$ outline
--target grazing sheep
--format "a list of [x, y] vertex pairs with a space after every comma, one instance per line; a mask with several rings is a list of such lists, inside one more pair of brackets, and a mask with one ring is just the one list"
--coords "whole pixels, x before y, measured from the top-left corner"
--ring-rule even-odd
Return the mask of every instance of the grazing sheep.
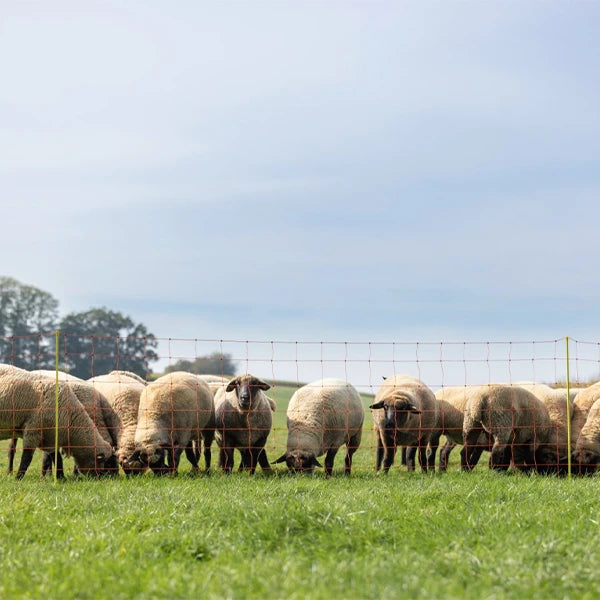
[[[441, 432], [446, 436], [446, 441], [440, 450], [439, 461], [439, 471], [446, 471], [450, 453], [457, 444], [463, 445], [463, 428], [466, 406], [469, 398], [475, 394], [480, 386], [448, 386], [439, 390], [434, 394], [440, 405]], [[489, 449], [491, 445], [489, 435], [482, 433], [476, 444], [484, 449]], [[461, 467], [466, 469], [466, 455], [463, 447], [461, 451]]]
[[264, 471], [270, 472], [271, 468], [264, 447], [272, 426], [272, 402], [264, 392], [270, 388], [269, 384], [250, 374], [234, 377], [225, 387], [219, 388], [215, 396], [215, 437], [220, 448], [219, 459], [219, 466], [228, 474], [234, 467], [234, 450], [239, 449], [241, 456], [240, 470], [247, 469], [253, 474], [258, 463]]
[[322, 467], [317, 458], [325, 453], [325, 474], [331, 476], [335, 457], [341, 445], [346, 444], [345, 472], [348, 476], [351, 472], [352, 457], [360, 445], [364, 418], [364, 409], [359, 393], [351, 384], [339, 379], [323, 379], [303, 386], [294, 393], [289, 403], [287, 413], [287, 424], [288, 432], [286, 452], [273, 463], [285, 462], [291, 471], [313, 472], [315, 466]]
[[[214, 406], [212, 393], [208, 385], [191, 373], [183, 372], [173, 372], [159, 378], [146, 386], [140, 397], [135, 443], [136, 449], [126, 462], [127, 468], [148, 466], [156, 473], [165, 473], [165, 453], [167, 461], [167, 470], [174, 475], [177, 471], [181, 454], [185, 449], [186, 455], [194, 470], [198, 470], [198, 463], [193, 443], [200, 445], [202, 437], [209, 454], [214, 432]], [[210, 453], [205, 468], [210, 468]]]
[[520, 387], [490, 384], [479, 387], [478, 391], [467, 402], [463, 431], [463, 439], [468, 469], [472, 468], [481, 453], [482, 449], [478, 442], [483, 431], [492, 437], [493, 443], [489, 465], [496, 470], [507, 470], [511, 462], [520, 470], [529, 470], [534, 468], [541, 451], [546, 450], [552, 427], [548, 411], [544, 404], [530, 392]]
[[[0, 365], [0, 439], [22, 437], [24, 447], [16, 479], [21, 479], [29, 467], [36, 447], [51, 453], [55, 445], [55, 401], [56, 385], [53, 381], [14, 367]], [[58, 413], [58, 443], [69, 455], [73, 455], [77, 467], [80, 472], [98, 474], [104, 471], [106, 461], [110, 461], [114, 453], [110, 445], [103, 439], [73, 390], [64, 382], [59, 382]]]
[[137, 425], [140, 397], [146, 386], [141, 383], [138, 378], [133, 378], [121, 371], [114, 371], [109, 374], [94, 377], [86, 382], [102, 393], [118, 416], [121, 426], [117, 447], [117, 459], [126, 475], [143, 473], [145, 469], [140, 464], [139, 468], [129, 467], [124, 462], [135, 452], [135, 434]]
[[[544, 384], [534, 384], [522, 383], [518, 386], [534, 394], [547, 408], [551, 423], [551, 430], [549, 438], [544, 446], [538, 453], [536, 459], [538, 472], [566, 474], [568, 467], [569, 446], [568, 441], [568, 415], [571, 422], [571, 439], [576, 441], [579, 427], [578, 419], [573, 418], [576, 414], [574, 405], [570, 404], [570, 413], [567, 415], [567, 389], [554, 389]], [[570, 394], [572, 399], [575, 394]]]
[[[59, 380], [67, 383], [69, 389], [73, 390], [105, 441], [109, 443], [116, 452], [120, 428], [120, 419], [104, 395], [87, 382], [66, 373], [59, 372]], [[114, 455], [105, 462], [105, 470], [114, 475], [118, 475], [118, 468], [117, 457]], [[51, 469], [55, 453], [44, 453], [42, 472], [44, 474]], [[45, 377], [55, 382], [56, 372], [47, 370], [37, 370], [30, 372], [34, 375]], [[57, 466], [57, 473], [62, 473], [62, 459], [58, 455]]]
[[[378, 391], [374, 402], [371, 406], [375, 431], [377, 439], [377, 458], [376, 467], [378, 472], [383, 463], [383, 470], [386, 474], [393, 463], [398, 445], [408, 446], [407, 457], [407, 467], [410, 471], [415, 469], [414, 449], [418, 449], [419, 463], [423, 471], [435, 470], [435, 456], [441, 434], [441, 420], [439, 403], [431, 390], [419, 379], [406, 375], [397, 375], [385, 379]], [[427, 445], [431, 446], [428, 452]]]
[[573, 455], [573, 462], [578, 465], [580, 474], [591, 474], [598, 470], [600, 466], [600, 399], [597, 399], [593, 404], [588, 412], [586, 421], [579, 434]]

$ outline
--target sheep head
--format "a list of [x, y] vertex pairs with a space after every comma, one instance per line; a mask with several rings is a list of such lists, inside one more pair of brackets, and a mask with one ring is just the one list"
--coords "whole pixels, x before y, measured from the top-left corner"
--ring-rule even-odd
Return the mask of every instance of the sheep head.
[[226, 392], [231, 392], [235, 390], [238, 400], [239, 405], [242, 410], [252, 410], [253, 401], [257, 394], [261, 390], [268, 390], [271, 386], [260, 379], [250, 374], [247, 374], [236, 377], [229, 382], [226, 388]]
[[397, 392], [389, 397], [370, 405], [370, 409], [377, 410], [382, 409], [385, 411], [383, 424], [386, 429], [397, 429], [405, 426], [411, 414], [420, 414], [421, 412], [417, 407], [412, 399], [403, 392]]
[[289, 470], [293, 472], [312, 473], [315, 467], [323, 468], [314, 454], [306, 451], [288, 451], [271, 463], [274, 464], [285, 462]]

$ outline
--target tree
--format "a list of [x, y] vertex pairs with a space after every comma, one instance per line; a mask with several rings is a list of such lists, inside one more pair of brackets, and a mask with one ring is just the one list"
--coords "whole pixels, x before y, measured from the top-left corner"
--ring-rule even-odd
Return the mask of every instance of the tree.
[[136, 324], [129, 316], [101, 307], [82, 312], [68, 314], [62, 320], [59, 327], [61, 335], [60, 359], [64, 363], [70, 374], [85, 379], [117, 369], [131, 371], [143, 377], [152, 372], [148, 363], [159, 359], [155, 349], [158, 344], [154, 335], [148, 332], [142, 323]]
[[12, 364], [21, 368], [32, 369], [48, 368], [55, 364], [54, 332], [58, 318], [58, 302], [51, 294], [33, 286], [23, 284], [13, 278], [0, 276], [0, 362]]
[[235, 375], [236, 371], [236, 366], [232, 359], [230, 354], [222, 354], [218, 351], [206, 356], [197, 357], [193, 360], [179, 360], [165, 369], [166, 373], [177, 371], [185, 371], [198, 374]]

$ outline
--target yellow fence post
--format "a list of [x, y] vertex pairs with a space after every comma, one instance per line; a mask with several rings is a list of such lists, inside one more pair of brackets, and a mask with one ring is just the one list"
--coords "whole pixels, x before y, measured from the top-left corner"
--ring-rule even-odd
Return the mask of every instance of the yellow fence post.
[[571, 448], [571, 412], [570, 389], [570, 369], [569, 346], [569, 337], [566, 335], [566, 377], [567, 399], [567, 442], [568, 458], [567, 456], [568, 464], [568, 477], [571, 478], [572, 471]]
[[56, 369], [55, 378], [55, 436], [54, 461], [54, 473], [53, 477], [56, 484], [57, 480], [58, 449], [59, 439], [59, 330], [55, 330], [55, 371]]

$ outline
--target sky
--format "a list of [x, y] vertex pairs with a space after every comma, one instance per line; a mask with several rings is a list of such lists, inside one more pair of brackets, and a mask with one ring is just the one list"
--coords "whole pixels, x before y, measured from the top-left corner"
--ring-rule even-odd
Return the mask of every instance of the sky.
[[[600, 5], [590, 2], [221, 2], [56, 2], [5, 3], [0, 10], [0, 185], [2, 274], [52, 292], [64, 313], [101, 305], [129, 314], [160, 338], [320, 342], [431, 342], [555, 340], [568, 335], [581, 340], [600, 341], [597, 230], [600, 214], [600, 39], [597, 35]], [[280, 344], [276, 375], [293, 377], [294, 360]], [[177, 351], [161, 342], [163, 357], [198, 353], [198, 342]], [[257, 346], [225, 344], [236, 355], [263, 356]], [[366, 380], [364, 352], [357, 362]]]

